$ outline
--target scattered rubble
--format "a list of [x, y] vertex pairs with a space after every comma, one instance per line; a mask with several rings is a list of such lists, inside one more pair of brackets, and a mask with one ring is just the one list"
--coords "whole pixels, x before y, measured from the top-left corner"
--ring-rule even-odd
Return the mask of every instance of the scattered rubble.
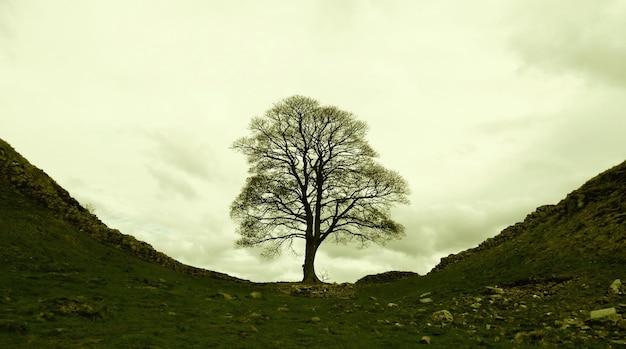
[[312, 298], [327, 298], [350, 299], [356, 298], [356, 293], [353, 284], [347, 283], [343, 283], [341, 284], [324, 284], [316, 285], [294, 284], [291, 287], [291, 295]]

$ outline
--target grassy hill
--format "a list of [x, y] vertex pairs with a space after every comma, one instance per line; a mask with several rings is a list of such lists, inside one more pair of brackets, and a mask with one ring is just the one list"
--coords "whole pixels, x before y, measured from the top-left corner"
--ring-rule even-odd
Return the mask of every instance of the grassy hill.
[[596, 278], [602, 275], [609, 277], [626, 265], [626, 183], [626, 162], [593, 178], [555, 205], [540, 206], [535, 212], [528, 215], [524, 221], [506, 228], [498, 235], [487, 240], [475, 248], [442, 259], [441, 263], [434, 268], [434, 272], [444, 271], [465, 273], [473, 278], [491, 282], [510, 283], [523, 278], [540, 277], [548, 277], [556, 275], [592, 275]]
[[[626, 338], [626, 322], [616, 319], [589, 321], [590, 311], [614, 307], [617, 313], [626, 312], [626, 296], [607, 291], [611, 283], [619, 277], [626, 282], [626, 162], [599, 175], [557, 204], [543, 207], [476, 248], [448, 257], [428, 275], [422, 277], [403, 274], [404, 279], [390, 283], [360, 283], [315, 290], [284, 283], [256, 284], [220, 273], [183, 265], [130, 236], [108, 228], [45, 174], [0, 139], [0, 348], [365, 348], [413, 348], [421, 346], [440, 348], [580, 347], [595, 348], [620, 347]], [[328, 298], [306, 297], [317, 290]], [[349, 291], [336, 294], [335, 287]]]

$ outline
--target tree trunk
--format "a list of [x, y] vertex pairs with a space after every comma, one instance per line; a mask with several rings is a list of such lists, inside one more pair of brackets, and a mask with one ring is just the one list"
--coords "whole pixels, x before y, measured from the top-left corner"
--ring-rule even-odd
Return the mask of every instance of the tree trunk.
[[306, 244], [305, 260], [303, 266], [303, 274], [304, 274], [303, 278], [302, 283], [309, 284], [315, 284], [322, 283], [315, 273], [314, 261], [318, 246], [314, 242], [307, 239]]
[[316, 275], [314, 266], [315, 256], [320, 243], [321, 231], [321, 212], [323, 192], [324, 177], [322, 163], [320, 162], [319, 166], [315, 169], [316, 187], [315, 212], [310, 216], [308, 216], [309, 220], [307, 220], [307, 233], [306, 244], [305, 261], [303, 265], [303, 270], [304, 276], [302, 282], [306, 284], [318, 284], [323, 282]]

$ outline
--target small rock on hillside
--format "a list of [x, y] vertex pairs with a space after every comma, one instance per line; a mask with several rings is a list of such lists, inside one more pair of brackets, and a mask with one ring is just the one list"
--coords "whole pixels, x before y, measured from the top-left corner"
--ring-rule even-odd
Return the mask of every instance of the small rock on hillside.
[[368, 275], [360, 279], [356, 282], [357, 284], [380, 283], [385, 283], [397, 281], [413, 277], [419, 277], [420, 275], [414, 272], [400, 271], [390, 271], [378, 274]]

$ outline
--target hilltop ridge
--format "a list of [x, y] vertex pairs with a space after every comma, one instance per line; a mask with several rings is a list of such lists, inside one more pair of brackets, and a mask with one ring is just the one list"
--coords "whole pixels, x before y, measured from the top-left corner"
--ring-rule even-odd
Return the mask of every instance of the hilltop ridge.
[[153, 262], [176, 271], [192, 275], [203, 276], [237, 282], [249, 282], [241, 279], [226, 274], [186, 265], [154, 249], [150, 244], [138, 240], [131, 235], [122, 234], [119, 230], [109, 228], [97, 217], [86, 209], [63, 188], [58, 184], [43, 171], [33, 165], [6, 142], [0, 138], [0, 180], [4, 180], [19, 193], [33, 200], [43, 207], [48, 209], [57, 217], [67, 222], [96, 239], [102, 242], [130, 252], [147, 261]]
[[[501, 268], [519, 270], [525, 268], [527, 274], [572, 273], [589, 270], [596, 261], [601, 259], [611, 265], [626, 264], [626, 161], [597, 175], [569, 194], [557, 204], [540, 206], [522, 221], [508, 227], [496, 236], [487, 239], [476, 247], [442, 258], [439, 264], [432, 269], [430, 273], [438, 273], [456, 266], [460, 268], [475, 268], [477, 274], [485, 275]], [[581, 262], [587, 258], [589, 263]]]

